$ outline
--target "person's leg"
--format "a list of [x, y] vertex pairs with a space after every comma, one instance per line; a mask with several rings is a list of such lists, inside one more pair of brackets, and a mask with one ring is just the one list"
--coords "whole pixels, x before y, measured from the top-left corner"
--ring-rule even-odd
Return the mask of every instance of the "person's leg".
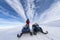
[[36, 27], [33, 26], [32, 28], [33, 30], [33, 34], [36, 35], [37, 34], [37, 30]]
[[20, 36], [21, 37], [23, 33], [21, 33]]
[[40, 32], [44, 34], [47, 34], [48, 32], [49, 31], [43, 32], [43, 30], [40, 26]]
[[28, 31], [28, 34], [29, 32], [31, 36], [32, 34], [32, 33], [29, 27], [27, 27]]
[[37, 35], [37, 29], [34, 29], [34, 35]]
[[20, 38], [25, 31], [25, 26], [22, 30], [22, 32], [18, 37]]
[[29, 32], [32, 37], [32, 32], [31, 31]]
[[23, 33], [19, 34], [17, 34], [17, 37], [20, 38], [21, 37]]

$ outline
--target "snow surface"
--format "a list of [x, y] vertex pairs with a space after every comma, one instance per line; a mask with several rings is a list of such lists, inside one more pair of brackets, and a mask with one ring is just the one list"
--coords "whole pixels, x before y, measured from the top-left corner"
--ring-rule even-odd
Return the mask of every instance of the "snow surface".
[[17, 27], [8, 29], [0, 30], [0, 40], [60, 40], [60, 27], [42, 27], [45, 33], [46, 30], [48, 30], [48, 34], [47, 35], [41, 34], [43, 33], [39, 33], [36, 35], [30, 36], [30, 34], [23, 34], [21, 38], [17, 38], [17, 34], [21, 32], [22, 27]]

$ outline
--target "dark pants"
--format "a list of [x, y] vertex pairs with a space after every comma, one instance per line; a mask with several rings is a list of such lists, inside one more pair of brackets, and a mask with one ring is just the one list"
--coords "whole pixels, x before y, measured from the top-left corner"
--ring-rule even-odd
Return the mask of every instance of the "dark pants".
[[40, 32], [44, 34], [47, 34], [48, 32], [45, 33], [45, 31], [44, 33], [42, 28], [38, 26], [39, 27], [35, 26], [32, 26], [33, 32], [35, 34], [38, 32]]
[[30, 33], [31, 36], [32, 34], [32, 32], [31, 32], [29, 27], [24, 27], [22, 30], [22, 32], [19, 37], [23, 36], [21, 35], [25, 33]]

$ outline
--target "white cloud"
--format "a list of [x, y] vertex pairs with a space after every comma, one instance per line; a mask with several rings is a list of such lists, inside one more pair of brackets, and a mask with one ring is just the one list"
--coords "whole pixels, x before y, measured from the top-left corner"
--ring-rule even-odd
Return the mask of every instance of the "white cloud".
[[19, 3], [19, 0], [6, 0], [7, 3], [19, 14], [22, 18], [26, 20], [26, 17], [23, 9], [21, 3]]
[[18, 27], [19, 26], [23, 26], [25, 24], [17, 21], [11, 21], [0, 18], [0, 29], [9, 28]]
[[57, 20], [60, 20], [60, 2], [56, 2], [50, 7], [52, 8], [50, 8], [42, 14], [40, 21], [41, 23], [45, 23]]
[[35, 5], [34, 6], [33, 0], [27, 0], [27, 15], [30, 20], [33, 19], [34, 13], [34, 9], [33, 9]]
[[15, 16], [11, 15], [10, 14], [4, 7], [0, 6], [1, 10], [0, 11], [3, 15], [10, 17], [17, 19], [19, 19]]

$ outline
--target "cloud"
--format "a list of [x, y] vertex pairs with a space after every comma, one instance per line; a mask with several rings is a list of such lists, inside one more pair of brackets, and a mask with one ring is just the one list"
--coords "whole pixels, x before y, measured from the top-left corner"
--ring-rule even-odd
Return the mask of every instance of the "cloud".
[[19, 19], [15, 16], [9, 14], [11, 13], [3, 7], [1, 5], [0, 7], [0, 11], [1, 13], [0, 14], [2, 14], [6, 16], [14, 18], [15, 19]]
[[7, 3], [19, 14], [22, 18], [26, 20], [26, 15], [25, 17], [24, 9], [22, 7], [21, 2], [20, 4], [18, 0], [6, 0]]
[[60, 2], [55, 2], [49, 9], [42, 14], [40, 21], [42, 24], [45, 23], [47, 23], [53, 21], [60, 20]]
[[34, 15], [34, 9], [33, 9], [35, 6], [33, 2], [33, 0], [27, 0], [27, 12], [26, 13], [29, 19], [32, 20]]
[[24, 24], [24, 23], [16, 21], [12, 21], [6, 20], [2, 18], [0, 18], [0, 29], [10, 28], [23, 26]]

